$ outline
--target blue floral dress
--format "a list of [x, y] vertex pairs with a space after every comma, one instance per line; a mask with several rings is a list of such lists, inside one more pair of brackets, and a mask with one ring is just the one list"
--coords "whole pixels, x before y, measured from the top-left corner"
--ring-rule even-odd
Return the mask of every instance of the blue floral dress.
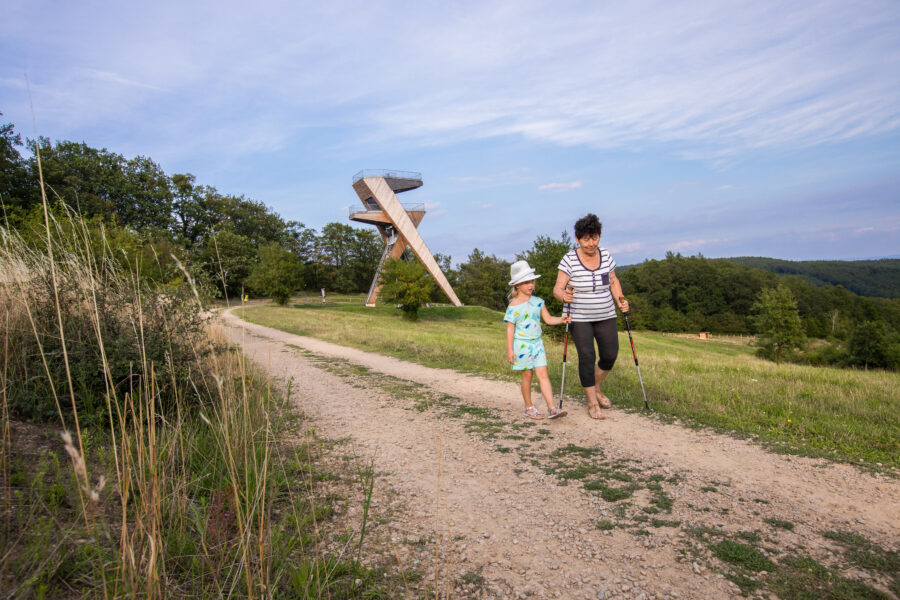
[[512, 370], [524, 370], [547, 365], [546, 354], [541, 338], [542, 332], [540, 321], [541, 313], [545, 303], [540, 297], [532, 296], [527, 302], [509, 306], [504, 317], [504, 321], [515, 325], [515, 329], [513, 341], [513, 349], [515, 356], [515, 363], [511, 366]]

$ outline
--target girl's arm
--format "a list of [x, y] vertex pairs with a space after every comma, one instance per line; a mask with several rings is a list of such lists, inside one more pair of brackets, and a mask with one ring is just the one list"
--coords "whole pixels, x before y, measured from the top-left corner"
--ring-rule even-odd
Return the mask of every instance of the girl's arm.
[[511, 365], [515, 363], [515, 356], [513, 348], [513, 340], [515, 329], [515, 324], [511, 322], [507, 322], [507, 345], [508, 361]]
[[541, 316], [546, 323], [550, 325], [558, 325], [571, 322], [571, 316], [569, 315], [564, 316], [560, 317], [553, 317], [549, 312], [545, 304], [542, 308]]
[[610, 282], [610, 290], [614, 299], [623, 313], [628, 312], [629, 310], [629, 304], [624, 297], [620, 281], [618, 280], [614, 270], [609, 272]]

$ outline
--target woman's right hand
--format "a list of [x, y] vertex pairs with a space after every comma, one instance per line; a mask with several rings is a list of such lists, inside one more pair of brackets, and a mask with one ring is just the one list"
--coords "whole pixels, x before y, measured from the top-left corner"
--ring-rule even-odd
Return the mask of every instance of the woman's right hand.
[[574, 288], [571, 286], [567, 286], [564, 291], [562, 295], [562, 302], [571, 304], [574, 300]]

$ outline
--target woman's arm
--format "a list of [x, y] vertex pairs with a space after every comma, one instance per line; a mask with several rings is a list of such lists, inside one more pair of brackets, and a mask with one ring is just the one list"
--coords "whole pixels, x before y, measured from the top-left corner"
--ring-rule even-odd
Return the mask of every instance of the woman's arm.
[[513, 341], [515, 329], [515, 324], [511, 322], [507, 322], [507, 345], [508, 361], [511, 365], [515, 363], [515, 356], [513, 348]]
[[629, 304], [624, 297], [620, 281], [618, 280], [614, 270], [609, 272], [610, 280], [610, 290], [621, 311], [624, 313], [629, 311]]
[[562, 271], [558, 271], [558, 275], [556, 283], [553, 289], [553, 293], [554, 297], [564, 303], [569, 303], [573, 302], [574, 298], [572, 287], [566, 287], [570, 280], [569, 275]]

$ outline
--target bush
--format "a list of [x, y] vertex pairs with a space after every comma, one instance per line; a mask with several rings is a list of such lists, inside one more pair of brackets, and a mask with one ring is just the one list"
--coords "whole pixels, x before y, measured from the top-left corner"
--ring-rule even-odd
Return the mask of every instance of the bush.
[[850, 363], [857, 366], [880, 368], [892, 368], [897, 367], [891, 354], [895, 354], [892, 348], [891, 333], [884, 324], [880, 322], [867, 321], [856, 325], [850, 338], [848, 345]]
[[[105, 424], [108, 420], [105, 396], [121, 397], [155, 380], [157, 410], [170, 413], [179, 394], [189, 387], [188, 381], [203, 387], [205, 376], [192, 366], [209, 351], [199, 304], [187, 287], [171, 287], [158, 294], [149, 283], [123, 267], [124, 261], [107, 251], [97, 251], [80, 240], [90, 240], [96, 232], [90, 232], [82, 220], [73, 220], [82, 230], [79, 235], [69, 237], [58, 227], [52, 239], [53, 262], [45, 252], [31, 248], [19, 236], [0, 227], [0, 283], [0, 314], [4, 314], [6, 357], [8, 367], [5, 384], [11, 414], [33, 420], [47, 420], [72, 414], [71, 386], [81, 422]], [[188, 394], [183, 399], [190, 403], [197, 394]]]
[[417, 261], [388, 260], [384, 265], [381, 275], [381, 281], [383, 285], [381, 296], [385, 301], [397, 304], [404, 313], [405, 317], [414, 321], [418, 319], [418, 309], [428, 301], [434, 287], [434, 283], [423, 265]]
[[303, 281], [303, 266], [298, 257], [276, 243], [271, 243], [260, 248], [259, 255], [259, 261], [252, 269], [245, 283], [255, 292], [271, 298], [280, 305], [284, 305], [301, 285]]
[[754, 323], [759, 345], [758, 355], [779, 362], [793, 358], [795, 349], [802, 346], [805, 340], [796, 300], [790, 289], [781, 283], [776, 288], [766, 288], [762, 290], [752, 308], [756, 315]]

